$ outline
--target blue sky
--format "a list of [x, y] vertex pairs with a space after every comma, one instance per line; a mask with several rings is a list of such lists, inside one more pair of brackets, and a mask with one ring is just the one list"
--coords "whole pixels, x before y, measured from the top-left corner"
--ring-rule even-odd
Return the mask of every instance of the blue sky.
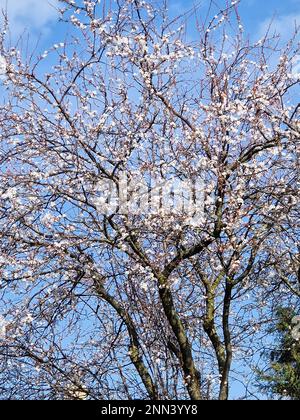
[[[57, 22], [57, 14], [55, 7], [59, 3], [55, 0], [0, 0], [0, 9], [8, 5], [8, 11], [11, 24], [11, 34], [14, 41], [26, 30], [29, 33], [32, 45], [40, 39], [39, 49], [42, 51], [53, 44], [64, 40], [66, 35], [64, 26]], [[245, 26], [245, 32], [249, 34], [253, 38], [259, 39], [273, 18], [273, 28], [277, 30], [286, 40], [292, 32], [296, 20], [300, 25], [300, 0], [241, 0], [240, 13]], [[173, 15], [180, 14], [192, 8], [197, 1], [193, 0], [170, 0], [170, 11]], [[231, 391], [233, 395], [242, 393], [243, 391], [236, 383]], [[209, 0], [202, 0], [203, 8], [209, 3]], [[220, 6], [224, 5], [225, 0], [217, 0]]]
[[[59, 3], [58, 0], [0, 0], [0, 8], [5, 8], [7, 3], [11, 24], [12, 38], [18, 37], [26, 28], [33, 43], [41, 36], [40, 47], [45, 47], [50, 44], [64, 39], [64, 30], [63, 25], [57, 22], [57, 13], [55, 9]], [[264, 29], [273, 18], [274, 20], [273, 27], [277, 29], [286, 39], [289, 35], [296, 21], [300, 22], [300, 0], [241, 0], [240, 10], [245, 26], [246, 32], [255, 37], [261, 35]], [[170, 12], [173, 14], [181, 13], [193, 7], [197, 0], [170, 0]], [[203, 8], [210, 0], [202, 0]], [[217, 0], [220, 5], [224, 4], [225, 0]]]

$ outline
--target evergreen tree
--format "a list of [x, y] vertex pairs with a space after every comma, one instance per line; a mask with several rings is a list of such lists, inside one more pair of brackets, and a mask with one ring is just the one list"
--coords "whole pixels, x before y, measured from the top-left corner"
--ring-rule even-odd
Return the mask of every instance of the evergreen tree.
[[285, 398], [296, 400], [300, 400], [300, 341], [295, 338], [293, 320], [296, 314], [291, 308], [277, 308], [276, 319], [270, 332], [276, 336], [276, 344], [273, 350], [268, 351], [267, 356], [269, 365], [265, 371], [259, 371], [259, 379], [263, 384], [258, 387], [263, 391], [274, 397]]

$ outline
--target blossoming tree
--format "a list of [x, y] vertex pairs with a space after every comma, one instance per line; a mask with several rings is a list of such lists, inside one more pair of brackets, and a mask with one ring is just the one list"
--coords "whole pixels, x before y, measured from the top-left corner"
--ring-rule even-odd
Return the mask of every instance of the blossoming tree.
[[[11, 47], [3, 31], [0, 46], [2, 61], [0, 119], [0, 264], [1, 312], [0, 343], [1, 395], [6, 398], [75, 399], [229, 399], [230, 381], [239, 380], [248, 390], [247, 378], [252, 364], [257, 363], [264, 336], [264, 327], [272, 318], [272, 308], [279, 304], [296, 305], [299, 298], [299, 175], [300, 105], [297, 100], [300, 76], [292, 70], [299, 53], [297, 27], [293, 39], [284, 47], [279, 48], [276, 37], [268, 35], [252, 43], [245, 38], [237, 2], [227, 3], [214, 17], [213, 4], [205, 19], [202, 8], [172, 20], [163, 1], [118, 0], [109, 5], [96, 0], [61, 0], [61, 20], [70, 33], [62, 44], [56, 44], [39, 56], [26, 54], [26, 48]], [[192, 184], [199, 178], [203, 184], [203, 210], [196, 223], [190, 224], [184, 212], [169, 211], [121, 212], [102, 212], [97, 189], [98, 182], [112, 182], [118, 188], [122, 172], [132, 181], [158, 176], [163, 180], [176, 179]], [[241, 396], [250, 397], [241, 386]], [[198, 31], [189, 31], [192, 23]]]

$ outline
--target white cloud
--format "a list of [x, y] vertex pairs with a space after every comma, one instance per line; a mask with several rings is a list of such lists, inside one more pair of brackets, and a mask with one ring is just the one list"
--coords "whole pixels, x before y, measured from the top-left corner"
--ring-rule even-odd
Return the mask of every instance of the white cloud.
[[46, 32], [49, 28], [49, 24], [57, 18], [57, 12], [56, 8], [58, 4], [58, 0], [0, 0], [0, 9], [7, 10], [10, 23], [10, 30], [13, 35], [20, 35], [25, 29], [30, 33], [35, 31]]
[[292, 72], [294, 76], [299, 77], [300, 77], [300, 55], [298, 55], [293, 59], [292, 64], [293, 62], [293, 67]]
[[284, 15], [273, 18], [269, 18], [263, 21], [260, 26], [259, 33], [259, 37], [263, 37], [270, 28], [270, 36], [275, 32], [280, 35], [283, 41], [287, 41], [291, 36], [293, 36], [296, 25], [300, 25], [300, 14], [290, 14], [288, 15]]

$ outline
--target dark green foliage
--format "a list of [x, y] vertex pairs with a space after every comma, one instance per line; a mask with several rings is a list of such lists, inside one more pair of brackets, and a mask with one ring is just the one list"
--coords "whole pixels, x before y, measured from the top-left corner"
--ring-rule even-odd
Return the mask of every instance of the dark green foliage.
[[268, 351], [265, 355], [268, 361], [268, 366], [266, 370], [258, 373], [258, 378], [261, 383], [259, 387], [262, 391], [275, 398], [283, 398], [295, 400], [300, 400], [300, 341], [293, 338], [293, 319], [296, 314], [291, 308], [278, 308], [276, 312], [276, 319], [270, 331], [275, 337], [275, 345], [273, 350]]

